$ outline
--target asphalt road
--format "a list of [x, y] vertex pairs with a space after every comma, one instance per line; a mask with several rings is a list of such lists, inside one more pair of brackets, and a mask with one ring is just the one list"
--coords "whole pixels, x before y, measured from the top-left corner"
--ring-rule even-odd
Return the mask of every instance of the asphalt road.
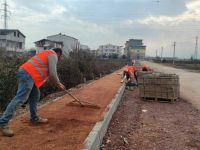
[[174, 68], [172, 67], [165, 66], [161, 64], [157, 64], [157, 63], [142, 61], [144, 62], [140, 62], [143, 64], [143, 63], [147, 64], [156, 71], [160, 72], [169, 73], [174, 73], [179, 75], [180, 79], [180, 94], [181, 98], [186, 100], [190, 103], [194, 105], [193, 106], [199, 110], [200, 110], [200, 73], [191, 72], [187, 70]]

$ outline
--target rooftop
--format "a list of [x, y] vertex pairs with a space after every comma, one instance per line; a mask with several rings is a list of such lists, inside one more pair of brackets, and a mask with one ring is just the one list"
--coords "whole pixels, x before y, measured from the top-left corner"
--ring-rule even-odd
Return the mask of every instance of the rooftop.
[[75, 40], [79, 40], [75, 38], [61, 33], [58, 34], [52, 35], [47, 37], [47, 38], [53, 36], [59, 36], [57, 35], [62, 36], [63, 36], [75, 39]]
[[24, 34], [17, 29], [0, 29], [0, 35], [7, 35], [16, 31], [20, 32], [22, 35], [22, 36], [26, 37]]

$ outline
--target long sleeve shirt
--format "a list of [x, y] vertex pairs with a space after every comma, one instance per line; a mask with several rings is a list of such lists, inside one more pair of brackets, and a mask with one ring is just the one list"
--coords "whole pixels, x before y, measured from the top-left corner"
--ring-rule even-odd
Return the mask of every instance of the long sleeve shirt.
[[60, 81], [58, 77], [57, 71], [57, 67], [58, 57], [55, 55], [51, 54], [48, 56], [49, 70], [49, 77], [52, 82], [53, 80], [53, 83], [57, 85], [60, 84]]

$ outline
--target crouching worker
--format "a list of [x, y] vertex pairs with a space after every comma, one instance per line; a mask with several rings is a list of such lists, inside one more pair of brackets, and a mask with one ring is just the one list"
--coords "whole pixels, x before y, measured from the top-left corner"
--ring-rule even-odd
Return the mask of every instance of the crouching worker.
[[46, 50], [39, 53], [20, 66], [17, 75], [19, 82], [17, 93], [15, 97], [11, 100], [3, 114], [0, 118], [0, 128], [4, 136], [8, 136], [10, 137], [14, 135], [14, 132], [9, 128], [8, 124], [9, 122], [12, 118], [17, 106], [24, 103], [24, 102], [28, 101], [30, 110], [30, 122], [33, 123], [47, 123], [48, 119], [40, 117], [37, 112], [37, 103], [40, 98], [40, 92], [39, 88], [50, 78], [51, 79], [50, 81], [54, 83], [56, 87], [60, 89], [61, 90], [65, 90], [65, 86], [61, 83], [57, 75], [57, 63], [60, 58], [62, 54], [62, 50], [58, 48], [56, 48], [52, 50]]
[[[124, 71], [123, 74], [123, 79], [121, 81], [122, 84], [126, 79], [126, 84], [127, 88], [132, 87], [136, 85], [137, 85], [137, 72], [135, 67], [133, 66], [126, 66]], [[136, 83], [134, 83], [134, 81], [135, 79]]]
[[144, 64], [142, 64], [142, 71], [150, 71], [150, 67], [148, 65]]

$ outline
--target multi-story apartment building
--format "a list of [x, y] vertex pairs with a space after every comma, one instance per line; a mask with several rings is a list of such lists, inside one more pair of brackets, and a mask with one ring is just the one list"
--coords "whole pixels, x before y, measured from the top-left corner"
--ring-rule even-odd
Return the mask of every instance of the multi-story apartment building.
[[63, 44], [63, 51], [65, 55], [66, 55], [70, 54], [68, 53], [72, 51], [76, 51], [80, 50], [80, 44], [79, 40], [73, 37], [69, 36], [68, 36], [64, 34], [59, 33], [59, 34], [54, 35], [46, 37], [48, 38], [46, 39], [53, 41], [62, 42]]
[[146, 50], [146, 46], [144, 45], [143, 44], [142, 39], [128, 39], [130, 40], [126, 41], [125, 46], [125, 55], [132, 59], [144, 59], [145, 57]]
[[63, 46], [63, 43], [62, 42], [58, 42], [45, 39], [40, 40], [35, 42], [34, 41], [37, 52], [40, 52], [46, 49], [51, 48], [61, 48], [62, 50]]
[[24, 52], [25, 46], [25, 38], [26, 38], [24, 34], [22, 34], [19, 30], [15, 29], [0, 29], [0, 49], [6, 52], [7, 55], [12, 55], [12, 54], [20, 52]]
[[122, 46], [118, 46], [110, 44], [106, 44], [108, 45], [103, 45], [99, 46], [98, 53], [98, 55], [106, 56], [110, 56], [114, 54], [117, 54], [118, 56], [122, 56], [124, 52], [123, 47]]

